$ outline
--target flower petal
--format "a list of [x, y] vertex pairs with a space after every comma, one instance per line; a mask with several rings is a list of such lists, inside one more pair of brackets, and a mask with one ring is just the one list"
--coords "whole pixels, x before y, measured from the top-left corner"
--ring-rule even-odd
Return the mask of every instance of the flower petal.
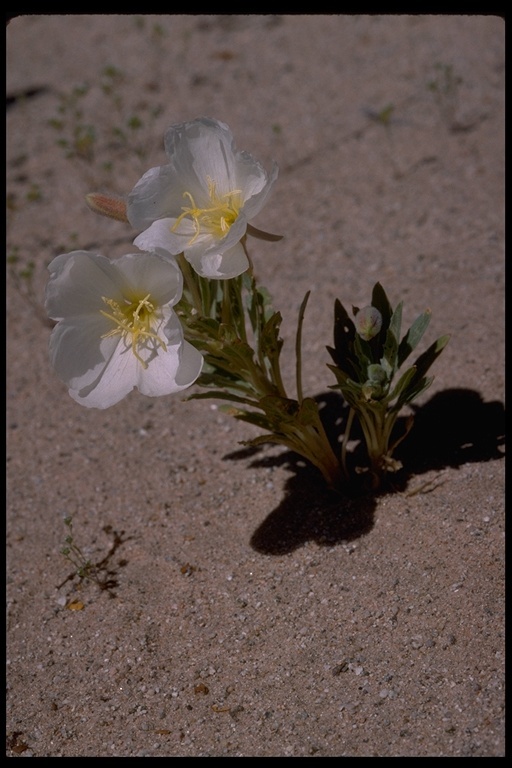
[[152, 396], [171, 394], [191, 385], [200, 373], [203, 362], [202, 355], [184, 340], [182, 326], [172, 307], [181, 299], [183, 282], [182, 274], [174, 260], [169, 260], [166, 253], [161, 251], [126, 255], [112, 261], [98, 254], [82, 251], [57, 256], [49, 266], [50, 278], [47, 288], [46, 305], [51, 316], [58, 320], [50, 338], [50, 359], [59, 377], [67, 384], [71, 396], [78, 402], [88, 407], [106, 408], [118, 402], [135, 387]]
[[204, 117], [170, 127], [166, 133], [164, 141], [166, 151], [180, 178], [182, 191], [197, 192], [198, 183], [207, 194], [207, 178], [214, 180], [219, 194], [224, 194], [233, 190], [236, 185], [235, 149], [233, 136], [227, 125], [214, 119]]
[[172, 164], [149, 169], [136, 184], [128, 196], [127, 207], [127, 216], [130, 223], [135, 229], [145, 229], [155, 220], [171, 216], [177, 217], [181, 212], [181, 208], [184, 203], [182, 182]]
[[89, 315], [79, 315], [69, 319], [61, 320], [53, 330], [50, 337], [49, 346], [50, 360], [58, 377], [71, 388], [83, 387], [92, 383], [101, 372], [112, 355], [118, 340], [112, 337], [101, 340], [102, 336], [111, 330], [111, 323], [97, 311], [97, 316]]
[[69, 394], [75, 401], [87, 407], [102, 409], [110, 407], [120, 401], [134, 388], [136, 381], [136, 366], [141, 367], [140, 363], [126, 346], [120, 338], [116, 344], [112, 356], [93, 381], [84, 386], [70, 387]]
[[136, 387], [145, 396], [155, 397], [174, 394], [192, 385], [201, 373], [203, 362], [203, 358], [200, 352], [182, 338], [181, 324], [174, 312], [168, 322], [168, 335], [174, 338], [174, 343], [168, 343], [165, 351], [154, 347], [150, 355], [141, 354], [148, 362], [147, 368], [143, 367], [140, 362], [132, 353], [131, 347], [122, 339], [118, 340], [111, 357], [95, 378], [84, 386], [83, 382], [71, 388], [69, 393], [74, 400], [87, 407], [103, 409], [110, 407], [120, 401]]
[[160, 354], [152, 361], [143, 375], [139, 374], [137, 386], [142, 394], [152, 397], [176, 393], [191, 386], [196, 380], [201, 372], [203, 364], [203, 355], [188, 342], [183, 341], [178, 344], [168, 346], [166, 353]]
[[173, 257], [182, 252], [201, 276], [225, 279], [239, 275], [250, 266], [239, 243], [245, 235], [250, 218], [258, 214], [265, 202], [277, 178], [278, 168], [274, 162], [270, 176], [258, 161], [247, 152], [237, 152], [231, 131], [226, 124], [210, 118], [204, 117], [172, 126], [166, 131], [164, 145], [171, 164], [147, 172], [135, 186], [128, 198], [127, 214], [132, 224], [146, 229], [134, 239], [135, 246], [146, 250], [161, 248]]
[[227, 279], [235, 277], [246, 271], [250, 265], [242, 245], [239, 241], [235, 245], [223, 252], [216, 250], [205, 251], [203, 247], [191, 248], [184, 252], [185, 257], [193, 267], [198, 274], [209, 279]]
[[57, 320], [64, 316], [88, 314], [103, 307], [101, 296], [106, 295], [118, 300], [121, 296], [117, 270], [113, 262], [101, 255], [86, 251], [76, 251], [60, 255], [53, 259], [49, 266], [50, 278], [46, 288], [45, 307], [50, 318]]
[[184, 251], [191, 239], [194, 237], [195, 231], [193, 224], [190, 220], [183, 219], [180, 223], [178, 232], [171, 230], [176, 220], [168, 218], [164, 218], [154, 222], [144, 231], [135, 238], [134, 245], [143, 250], [153, 250], [159, 248], [164, 250], [170, 255], [174, 256]]
[[[244, 189], [245, 201], [243, 207], [244, 214], [248, 220], [257, 215], [264, 205], [268, 196], [272, 190], [274, 184], [278, 176], [278, 166], [274, 163], [269, 177], [260, 165], [260, 169], [264, 176], [264, 181], [263, 185], [261, 184], [262, 178], [255, 171], [255, 167], [248, 165], [239, 166], [239, 173], [242, 167], [245, 176], [244, 185]], [[242, 181], [239, 185], [242, 186]]]
[[154, 251], [142, 254], [127, 254], [116, 259], [115, 264], [122, 276], [123, 294], [126, 298], [130, 298], [130, 292], [137, 295], [141, 293], [150, 294], [153, 302], [159, 305], [169, 304], [174, 306], [182, 296], [183, 282], [182, 273], [174, 260], [165, 259]]

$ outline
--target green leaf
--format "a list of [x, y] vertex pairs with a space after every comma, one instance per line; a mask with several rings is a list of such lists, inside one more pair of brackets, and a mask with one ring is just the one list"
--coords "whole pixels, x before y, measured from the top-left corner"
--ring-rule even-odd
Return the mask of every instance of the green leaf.
[[373, 288], [371, 304], [377, 309], [378, 309], [382, 316], [382, 324], [381, 333], [385, 333], [389, 325], [393, 310], [386, 294], [381, 284], [378, 281]]
[[423, 336], [430, 322], [431, 316], [431, 310], [427, 310], [415, 320], [400, 343], [398, 353], [398, 368], [400, 368], [403, 363], [415, 348]]
[[257, 286], [255, 280], [246, 273], [243, 274], [243, 285], [248, 294], [247, 309], [252, 328], [257, 338], [258, 338], [264, 323], [269, 320], [273, 313], [271, 296], [266, 288]]
[[383, 350], [383, 356], [380, 363], [387, 370], [390, 380], [398, 368], [397, 363], [397, 358], [399, 345], [398, 340], [390, 326], [386, 334], [386, 338]]
[[343, 370], [338, 366], [327, 364], [327, 366], [334, 374], [338, 382], [340, 388], [346, 387], [359, 387], [360, 385], [351, 378], [350, 374]]
[[271, 443], [274, 444], [284, 445], [289, 448], [289, 442], [282, 437], [277, 435], [269, 434], [264, 434], [266, 435], [261, 435], [249, 440], [240, 441], [243, 446], [258, 446]]
[[298, 422], [304, 426], [312, 426], [316, 428], [320, 424], [320, 419], [317, 401], [312, 398], [304, 398], [300, 404], [298, 415]]
[[258, 405], [265, 413], [261, 414], [256, 412], [240, 411], [235, 414], [235, 418], [250, 423], [266, 430], [278, 436], [284, 435], [288, 427], [293, 424], [297, 416], [299, 409], [297, 401], [282, 397], [276, 396], [265, 396], [260, 399]]
[[225, 390], [214, 390], [206, 392], [195, 393], [187, 397], [186, 400], [218, 399], [255, 407], [257, 406], [257, 400], [239, 396], [233, 393], [228, 392]]
[[352, 347], [356, 333], [354, 323], [341, 303], [338, 299], [336, 299], [334, 309], [334, 350], [335, 354], [334, 361], [340, 364], [347, 359], [351, 357], [351, 353]]
[[271, 360], [279, 356], [283, 344], [283, 340], [279, 338], [279, 333], [282, 317], [280, 312], [275, 312], [265, 324], [263, 327], [260, 340], [262, 353]]
[[362, 400], [362, 385], [355, 382], [348, 376], [335, 366], [328, 365], [335, 375], [338, 381], [337, 385], [330, 386], [330, 389], [339, 389], [347, 402], [354, 408], [359, 408], [359, 405]]
[[419, 379], [415, 378], [404, 392], [400, 399], [401, 407], [407, 403], [410, 403], [428, 389], [431, 385], [435, 377], [423, 377]]
[[292, 422], [295, 418], [299, 409], [298, 401], [283, 397], [269, 395], [260, 399], [260, 407], [263, 408], [268, 417], [277, 420], [275, 421]]
[[406, 370], [400, 377], [397, 383], [387, 398], [390, 402], [398, 397], [398, 401], [394, 407], [394, 410], [408, 400], [404, 397], [402, 397], [406, 391], [416, 372], [416, 368], [413, 366]]
[[400, 334], [402, 311], [403, 305], [401, 301], [397, 306], [390, 319], [388, 329], [387, 329], [381, 362], [385, 366], [388, 371], [390, 380], [398, 368], [397, 360], [399, 344], [398, 341]]
[[374, 360], [371, 343], [365, 340], [358, 335], [356, 335], [354, 340], [353, 349], [356, 356], [356, 360], [354, 360], [354, 367], [357, 371], [359, 381], [364, 382], [366, 378], [368, 365], [372, 364]]
[[439, 356], [448, 343], [451, 335], [444, 335], [436, 340], [423, 354], [418, 357], [415, 363], [415, 368], [416, 366], [418, 376], [422, 376], [426, 373], [433, 363]]
[[395, 309], [391, 317], [390, 321], [389, 330], [391, 330], [397, 341], [400, 337], [401, 331], [402, 316], [403, 302], [400, 302]]
[[[348, 370], [344, 368], [339, 363], [336, 365], [327, 364], [327, 367], [331, 370], [337, 375], [335, 371], [339, 371], [344, 377], [350, 378], [353, 376], [353, 372]], [[335, 362], [337, 358], [336, 350], [328, 346], [327, 350]]]
[[425, 375], [428, 370], [439, 356], [449, 341], [451, 335], [445, 335], [436, 340], [423, 354], [419, 356], [414, 365], [415, 372], [401, 398], [402, 403], [409, 403], [427, 389], [431, 385], [433, 378], [428, 379]]

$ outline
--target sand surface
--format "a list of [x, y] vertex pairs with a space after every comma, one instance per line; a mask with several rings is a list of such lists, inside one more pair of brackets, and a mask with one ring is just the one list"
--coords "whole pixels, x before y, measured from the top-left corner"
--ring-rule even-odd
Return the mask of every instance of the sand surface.
[[[8, 356], [7, 385], [8, 518], [7, 523], [7, 753], [8, 757], [389, 756], [504, 756], [504, 21], [495, 16], [35, 15], [15, 17], [7, 26]], [[273, 159], [281, 167], [278, 183], [255, 225], [285, 236], [280, 243], [253, 242], [251, 253], [258, 276], [283, 316], [283, 374], [293, 389], [295, 323], [304, 292], [312, 291], [304, 326], [304, 389], [311, 396], [324, 396], [331, 413], [342, 412], [328, 367], [334, 299], [362, 307], [379, 279], [394, 304], [403, 299], [405, 323], [430, 306], [433, 315], [426, 342], [450, 332], [452, 339], [433, 369], [436, 381], [418, 402], [416, 425], [401, 447], [402, 471], [395, 490], [375, 496], [328, 495], [317, 473], [278, 446], [249, 451], [239, 444], [259, 431], [221, 412], [214, 401], [183, 401], [183, 397], [147, 398], [135, 392], [106, 412], [77, 406], [48, 364], [49, 333], [42, 306], [48, 264], [57, 253], [89, 248], [113, 257], [134, 250], [130, 226], [96, 216], [83, 204], [86, 192], [102, 190], [125, 195], [148, 167], [164, 163], [163, 134], [169, 125], [205, 114], [229, 124], [238, 143], [269, 168]], [[72, 517], [74, 541], [87, 561], [100, 564], [100, 584], [81, 579], [61, 552], [69, 532], [64, 518]], [[85, 157], [67, 157], [65, 144], [78, 137]]]

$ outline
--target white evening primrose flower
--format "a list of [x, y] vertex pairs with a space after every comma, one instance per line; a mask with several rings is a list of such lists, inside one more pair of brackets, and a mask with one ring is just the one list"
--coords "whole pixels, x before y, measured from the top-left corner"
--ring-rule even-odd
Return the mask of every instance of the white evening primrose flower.
[[50, 359], [59, 378], [68, 386], [71, 397], [84, 406], [103, 409], [114, 405], [136, 387], [146, 396], [160, 396], [178, 392], [192, 385], [201, 372], [203, 359], [198, 350], [184, 340], [182, 327], [173, 307], [180, 299], [182, 292], [182, 274], [175, 264], [156, 252], [125, 255], [115, 260], [88, 251], [77, 251], [57, 256], [49, 265], [50, 277], [46, 290], [46, 309], [49, 316], [57, 322], [50, 337]]
[[164, 146], [171, 163], [148, 170], [128, 195], [127, 216], [133, 227], [143, 231], [134, 241], [135, 245], [143, 250], [164, 249], [173, 256], [183, 253], [198, 274], [207, 278], [224, 279], [236, 277], [248, 269], [249, 262], [241, 242], [247, 231], [265, 239], [281, 239], [255, 230], [249, 223], [261, 210], [277, 177], [278, 171], [275, 162], [269, 175], [260, 163], [247, 152], [236, 150], [233, 137], [227, 125], [209, 118], [198, 119], [173, 126], [166, 132]]

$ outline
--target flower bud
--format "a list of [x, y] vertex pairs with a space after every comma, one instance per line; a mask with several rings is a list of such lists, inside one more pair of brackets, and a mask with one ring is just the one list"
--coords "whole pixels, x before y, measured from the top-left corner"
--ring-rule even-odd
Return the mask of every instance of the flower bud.
[[126, 204], [125, 200], [121, 198], [99, 193], [90, 193], [86, 195], [86, 202], [90, 209], [96, 213], [128, 224], [126, 212]]
[[367, 306], [358, 311], [355, 318], [355, 324], [356, 330], [360, 337], [366, 341], [369, 341], [379, 333], [382, 325], [382, 317], [380, 312], [374, 306]]

